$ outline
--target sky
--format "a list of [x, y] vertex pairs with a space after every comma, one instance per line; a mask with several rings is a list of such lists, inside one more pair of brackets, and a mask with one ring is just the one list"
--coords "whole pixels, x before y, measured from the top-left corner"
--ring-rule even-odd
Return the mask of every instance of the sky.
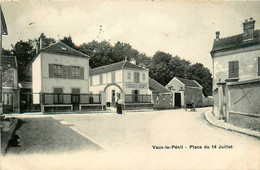
[[3, 37], [3, 48], [10, 49], [11, 45], [21, 40], [33, 39], [37, 37], [42, 33], [57, 40], [70, 35], [76, 45], [90, 42], [93, 40], [101, 41], [106, 40], [113, 44], [119, 41], [128, 43], [140, 52], [145, 53], [149, 56], [153, 56], [158, 50], [172, 54], [173, 56], [177, 55], [183, 59], [189, 60], [192, 64], [197, 62], [201, 63], [212, 71], [212, 60], [210, 54], [215, 36], [215, 31], [220, 31], [220, 38], [239, 34], [243, 32], [243, 21], [252, 17], [256, 20], [255, 28], [260, 30], [260, 2], [247, 2], [239, 1], [235, 2], [227, 1], [181, 1], [159, 0], [115, 0], [57, 1], [52, 0], [32, 1], [25, 0], [21, 1], [17, 0], [10, 1], [6, 0], [2, 0], [2, 9], [4, 13], [8, 29], [8, 35]]

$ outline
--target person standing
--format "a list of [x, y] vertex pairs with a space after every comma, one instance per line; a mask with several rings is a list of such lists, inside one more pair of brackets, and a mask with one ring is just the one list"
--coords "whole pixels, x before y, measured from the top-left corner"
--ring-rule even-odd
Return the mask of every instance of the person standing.
[[116, 103], [117, 112], [118, 114], [122, 114], [122, 108], [123, 100], [122, 99], [118, 99]]

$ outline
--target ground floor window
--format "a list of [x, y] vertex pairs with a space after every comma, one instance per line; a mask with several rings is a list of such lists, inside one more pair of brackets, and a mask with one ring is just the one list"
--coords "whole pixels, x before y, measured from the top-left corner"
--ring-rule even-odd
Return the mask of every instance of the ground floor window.
[[54, 104], [59, 104], [63, 103], [63, 97], [62, 92], [63, 94], [63, 88], [54, 88], [54, 94], [53, 98]]
[[3, 94], [3, 104], [6, 105], [12, 105], [13, 101], [12, 98], [13, 94], [11, 93], [5, 93], [7, 94]]

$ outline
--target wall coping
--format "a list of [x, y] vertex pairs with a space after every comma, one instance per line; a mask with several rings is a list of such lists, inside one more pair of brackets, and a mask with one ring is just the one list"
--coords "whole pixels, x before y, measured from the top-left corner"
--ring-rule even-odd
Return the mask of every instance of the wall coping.
[[259, 78], [248, 80], [247, 80], [236, 82], [226, 84], [229, 86], [238, 85], [244, 84], [257, 83], [257, 82], [260, 83], [260, 76]]

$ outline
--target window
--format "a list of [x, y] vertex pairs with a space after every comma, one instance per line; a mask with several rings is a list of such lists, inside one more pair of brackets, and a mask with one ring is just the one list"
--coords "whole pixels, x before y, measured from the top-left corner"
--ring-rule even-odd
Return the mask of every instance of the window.
[[260, 57], [258, 57], [258, 76], [260, 76]]
[[237, 61], [232, 61], [230, 62], [229, 63], [229, 78], [238, 78], [239, 76], [239, 62]]
[[90, 86], [93, 86], [93, 77], [90, 77]]
[[131, 72], [128, 72], [127, 75], [127, 79], [130, 80], [131, 80]]
[[81, 78], [80, 77], [80, 69], [81, 68], [72, 66], [71, 70], [71, 74], [72, 78], [77, 79]]
[[55, 78], [62, 78], [63, 76], [63, 70], [62, 65], [53, 65], [53, 74]]
[[145, 81], [146, 80], [146, 76], [144, 72], [142, 75], [142, 80]]
[[102, 85], [103, 83], [103, 75], [99, 75], [99, 84]]
[[115, 72], [112, 72], [111, 75], [111, 82], [114, 83], [115, 83]]
[[54, 104], [59, 104], [63, 103], [63, 93], [62, 95], [63, 91], [63, 88], [54, 88], [54, 97], [53, 95]]
[[134, 81], [135, 83], [139, 83], [140, 81], [140, 76], [139, 72], [134, 72]]

